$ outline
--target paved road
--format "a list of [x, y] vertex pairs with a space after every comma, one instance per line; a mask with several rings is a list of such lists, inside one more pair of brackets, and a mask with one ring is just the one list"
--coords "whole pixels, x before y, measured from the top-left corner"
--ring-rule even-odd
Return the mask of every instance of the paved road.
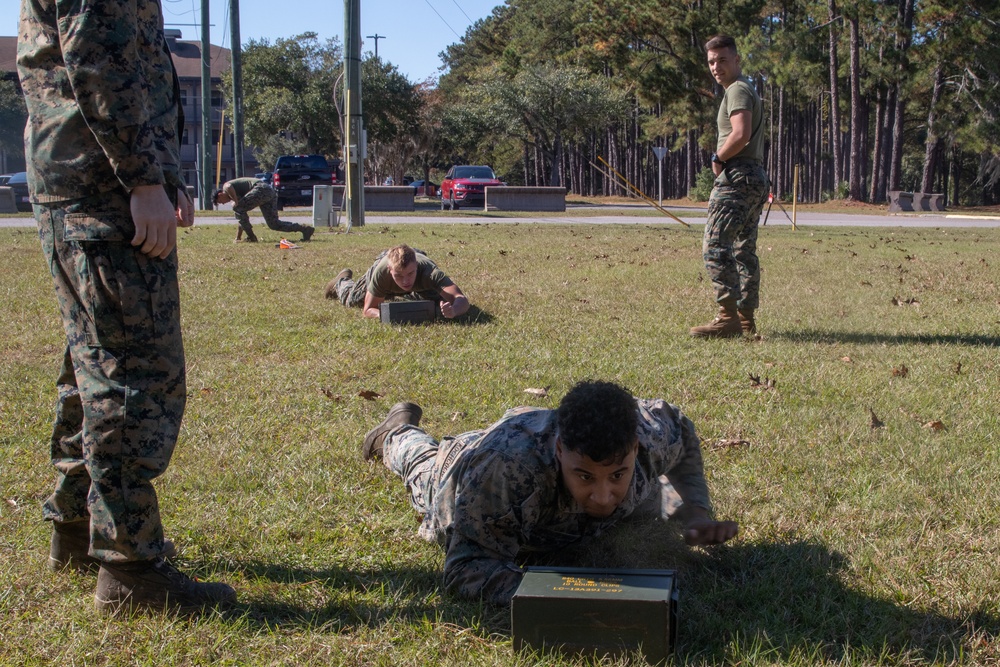
[[[615, 206], [570, 206], [565, 215], [547, 216], [543, 213], [518, 217], [508, 217], [490, 213], [474, 214], [471, 210], [454, 213], [442, 211], [440, 215], [382, 215], [371, 213], [365, 215], [365, 225], [424, 224], [608, 224], [679, 224], [668, 216], [628, 215], [633, 211], [641, 210], [650, 211], [649, 207], [641, 205], [619, 205]], [[796, 216], [797, 227], [816, 226], [861, 227], [993, 228], [1000, 227], [1000, 215], [978, 216], [942, 213], [904, 214], [863, 214], [823, 213], [799, 211]], [[311, 210], [307, 208], [287, 209], [280, 214], [283, 220], [312, 224]], [[669, 209], [690, 225], [701, 227], [705, 221], [704, 215], [690, 215], [690, 211], [703, 211], [704, 209], [673, 207]], [[772, 208], [767, 220], [767, 226], [791, 226], [791, 221], [780, 209]], [[34, 227], [33, 217], [0, 219], [0, 227]], [[196, 224], [236, 224], [231, 218], [215, 216], [196, 216]], [[595, 215], [595, 208], [617, 211], [615, 215]], [[258, 216], [250, 215], [254, 225], [263, 225], [263, 220]], [[579, 211], [581, 215], [573, 215], [574, 211]]]

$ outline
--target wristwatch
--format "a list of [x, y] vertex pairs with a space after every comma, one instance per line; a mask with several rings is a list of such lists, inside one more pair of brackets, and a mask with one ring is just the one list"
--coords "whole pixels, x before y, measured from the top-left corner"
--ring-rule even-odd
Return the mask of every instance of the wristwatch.
[[723, 167], [725, 167], [727, 163], [719, 158], [717, 154], [713, 153], [711, 157], [711, 162], [720, 164]]

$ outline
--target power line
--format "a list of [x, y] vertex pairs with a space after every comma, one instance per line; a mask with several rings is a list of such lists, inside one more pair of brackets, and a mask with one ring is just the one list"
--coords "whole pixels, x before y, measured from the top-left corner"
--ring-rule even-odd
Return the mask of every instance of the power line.
[[428, 0], [424, 0], [425, 2], [451, 31], [461, 40], [461, 35], [455, 30], [433, 6]]
[[452, 0], [452, 1], [455, 5], [466, 17], [469, 20], [470, 24], [474, 23], [474, 22], [465, 11], [458, 3], [457, 0]]

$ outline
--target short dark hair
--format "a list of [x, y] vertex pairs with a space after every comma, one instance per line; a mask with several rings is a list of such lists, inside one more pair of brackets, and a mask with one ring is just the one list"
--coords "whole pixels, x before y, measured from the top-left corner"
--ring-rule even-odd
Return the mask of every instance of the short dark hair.
[[563, 398], [558, 408], [557, 417], [559, 436], [562, 446], [597, 462], [620, 461], [628, 455], [636, 441], [636, 432], [638, 419], [636, 400], [626, 389], [611, 382], [586, 380], [576, 383]]
[[705, 45], [705, 51], [729, 48], [734, 52], [738, 52], [735, 39], [728, 35], [720, 34], [714, 36], [708, 40]]
[[219, 195], [224, 191], [221, 189], [215, 189], [212, 195], [212, 200], [213, 204], [217, 205], [219, 203], [218, 201]]

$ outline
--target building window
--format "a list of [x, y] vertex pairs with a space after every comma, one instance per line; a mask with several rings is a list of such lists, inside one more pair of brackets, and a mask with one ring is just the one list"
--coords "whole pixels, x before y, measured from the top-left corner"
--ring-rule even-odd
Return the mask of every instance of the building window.
[[219, 143], [220, 135], [219, 130], [213, 130], [212, 133], [212, 145], [216, 147]]
[[223, 106], [223, 98], [221, 90], [211, 90], [211, 106], [214, 108], [218, 108]]
[[187, 128], [185, 128], [183, 132], [182, 137], [181, 144], [184, 145], [189, 145], [189, 133]]
[[186, 89], [182, 88], [180, 91], [180, 102], [181, 106], [186, 107], [188, 103], [188, 94]]

